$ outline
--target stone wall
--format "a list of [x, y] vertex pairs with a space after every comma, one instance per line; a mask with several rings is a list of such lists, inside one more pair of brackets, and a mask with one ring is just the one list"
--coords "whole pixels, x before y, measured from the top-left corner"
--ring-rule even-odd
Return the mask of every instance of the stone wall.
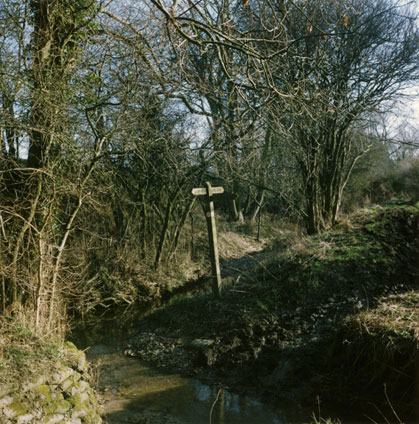
[[99, 408], [95, 394], [89, 383], [89, 377], [87, 364], [84, 352], [80, 351], [70, 342], [66, 342], [60, 352], [62, 356], [52, 364], [49, 372], [39, 376], [32, 381], [0, 388], [0, 424], [22, 424], [26, 423], [37, 424], [98, 424], [102, 422], [99, 413]]

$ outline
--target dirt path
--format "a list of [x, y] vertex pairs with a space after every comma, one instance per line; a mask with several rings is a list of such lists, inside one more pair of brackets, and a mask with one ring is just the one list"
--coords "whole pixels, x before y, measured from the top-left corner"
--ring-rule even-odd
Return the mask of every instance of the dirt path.
[[233, 284], [245, 281], [251, 283], [256, 281], [251, 272], [257, 267], [273, 253], [265, 250], [268, 242], [265, 238], [258, 242], [255, 238], [243, 234], [239, 234], [231, 232], [226, 232], [219, 235], [219, 244], [220, 262], [222, 277], [231, 279]]

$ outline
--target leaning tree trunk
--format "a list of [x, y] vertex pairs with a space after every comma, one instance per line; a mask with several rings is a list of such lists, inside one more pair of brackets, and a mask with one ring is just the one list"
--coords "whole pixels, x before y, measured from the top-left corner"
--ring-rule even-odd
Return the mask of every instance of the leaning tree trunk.
[[265, 140], [260, 161], [259, 176], [259, 186], [257, 190], [257, 194], [250, 215], [250, 221], [254, 222], [260, 213], [262, 208], [265, 195], [265, 188], [267, 184], [268, 174], [270, 166], [272, 162], [272, 142], [273, 136], [271, 127], [268, 127], [265, 136], [264, 140]]
[[167, 204], [166, 209], [162, 230], [161, 230], [159, 242], [155, 258], [154, 264], [154, 268], [157, 270], [160, 264], [162, 258], [163, 250], [167, 237], [170, 223], [172, 216], [173, 211], [175, 207], [177, 199], [185, 182], [180, 183], [169, 197]]

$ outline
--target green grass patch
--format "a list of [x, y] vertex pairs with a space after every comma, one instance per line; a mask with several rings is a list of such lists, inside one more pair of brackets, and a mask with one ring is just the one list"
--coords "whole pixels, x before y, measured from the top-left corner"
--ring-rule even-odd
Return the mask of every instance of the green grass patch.
[[220, 301], [216, 301], [209, 295], [178, 300], [151, 314], [150, 320], [172, 328], [183, 328], [194, 333], [200, 331], [196, 329], [201, 326], [201, 334], [223, 324], [225, 320], [236, 320], [245, 315], [260, 315], [283, 312], [287, 308], [291, 310], [309, 305], [319, 306], [330, 301], [331, 297], [337, 302], [355, 299], [354, 304], [361, 298], [368, 307], [372, 307], [380, 296], [387, 294], [396, 286], [409, 283], [410, 273], [414, 272], [419, 256], [419, 244], [417, 230], [419, 223], [419, 210], [417, 206], [397, 204], [397, 207], [384, 208], [380, 207], [358, 211], [352, 218], [321, 235], [292, 239], [292, 245], [279, 251], [256, 269], [254, 282], [245, 284], [231, 291], [227, 290]]
[[269, 285], [282, 299], [292, 299], [297, 303], [305, 302], [314, 295], [325, 296], [330, 292], [337, 294], [345, 292], [349, 289], [358, 290], [367, 290], [370, 297], [375, 297], [386, 285], [398, 283], [394, 276], [399, 275], [402, 280], [410, 270], [415, 267], [415, 262], [419, 256], [419, 243], [416, 229], [419, 222], [419, 210], [417, 205], [397, 205], [397, 207], [385, 208], [378, 207], [372, 210], [363, 210], [354, 215], [349, 223], [337, 226], [328, 232], [317, 236], [301, 240], [300, 244], [285, 250], [274, 259], [260, 267], [258, 271], [258, 279]]
[[[229, 286], [218, 301], [208, 295], [178, 300], [154, 312], [144, 321], [144, 325], [161, 328], [172, 334], [215, 340], [214, 349], [219, 358], [217, 364], [224, 372], [244, 365], [246, 370], [257, 369], [257, 375], [266, 375], [268, 380], [285, 358], [285, 366], [294, 367], [296, 374], [287, 379], [283, 376], [278, 377], [280, 382], [268, 389], [274, 391], [288, 386], [292, 391], [302, 377], [313, 395], [319, 393], [332, 398], [347, 399], [349, 393], [362, 397], [370, 396], [383, 397], [383, 383], [391, 395], [406, 394], [406, 402], [414, 391], [413, 378], [418, 355], [419, 335], [419, 291], [417, 286], [419, 274], [419, 205], [400, 204], [361, 210], [326, 233], [311, 237], [287, 237], [288, 246], [271, 251], [249, 279]], [[316, 422], [332, 422], [319, 418]]]

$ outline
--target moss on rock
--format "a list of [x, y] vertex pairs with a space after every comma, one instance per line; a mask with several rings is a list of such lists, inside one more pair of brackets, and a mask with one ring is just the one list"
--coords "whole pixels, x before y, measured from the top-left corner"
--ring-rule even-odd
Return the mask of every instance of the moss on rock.
[[45, 384], [43, 385], [37, 386], [34, 388], [32, 390], [36, 397], [38, 397], [43, 401], [44, 401], [48, 403], [52, 401], [52, 391], [51, 386]]
[[66, 358], [68, 362], [71, 367], [78, 370], [83, 373], [88, 371], [88, 367], [85, 355], [83, 351], [78, 350], [76, 346], [72, 342], [66, 341], [63, 346], [65, 350]]
[[87, 365], [84, 353], [80, 351], [71, 343], [63, 343], [60, 348], [61, 354], [53, 358], [44, 358], [41, 365], [37, 362], [31, 364], [31, 374], [14, 385], [6, 384], [0, 391], [3, 395], [0, 399], [0, 422], [15, 423], [51, 424], [60, 423], [66, 424], [70, 423], [97, 424], [101, 423], [98, 404], [93, 390], [85, 379], [88, 375]]
[[54, 401], [44, 406], [44, 410], [47, 415], [56, 414], [64, 414], [70, 410], [72, 406], [71, 403], [66, 400], [62, 400]]
[[12, 403], [10, 403], [7, 407], [3, 408], [3, 412], [7, 417], [11, 418], [26, 414], [28, 411], [28, 407], [23, 398], [19, 395], [15, 395], [15, 396]]

